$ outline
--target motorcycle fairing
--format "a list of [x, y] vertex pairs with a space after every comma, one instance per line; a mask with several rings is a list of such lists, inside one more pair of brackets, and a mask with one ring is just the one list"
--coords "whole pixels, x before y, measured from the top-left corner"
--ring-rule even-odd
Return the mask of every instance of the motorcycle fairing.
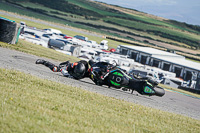
[[144, 93], [149, 94], [154, 94], [156, 92], [152, 89], [153, 87], [153, 85], [147, 81], [146, 80], [146, 84], [144, 88]]
[[108, 82], [113, 86], [121, 87], [126, 86], [127, 86], [129, 82], [129, 78], [128, 78], [126, 74], [125, 76], [125, 73], [119, 70], [114, 70], [110, 72], [107, 79], [108, 79]]
[[145, 86], [144, 88], [144, 92], [147, 93], [151, 94], [155, 93], [149, 86]]

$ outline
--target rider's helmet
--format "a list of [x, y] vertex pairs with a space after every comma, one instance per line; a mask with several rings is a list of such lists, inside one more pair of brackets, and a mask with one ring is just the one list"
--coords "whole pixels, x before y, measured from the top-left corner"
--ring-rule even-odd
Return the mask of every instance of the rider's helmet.
[[86, 68], [84, 64], [80, 62], [75, 66], [73, 75], [74, 77], [79, 79], [79, 78], [83, 77], [86, 71]]

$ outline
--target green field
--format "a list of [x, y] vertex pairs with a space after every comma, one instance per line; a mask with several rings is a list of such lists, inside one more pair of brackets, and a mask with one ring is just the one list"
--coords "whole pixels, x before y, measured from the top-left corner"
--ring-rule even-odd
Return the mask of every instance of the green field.
[[[186, 47], [194, 49], [198, 49], [199, 45], [200, 35], [200, 26], [189, 25], [184, 23], [177, 22], [172, 20], [158, 19], [147, 14], [137, 11], [130, 9], [123, 9], [123, 11], [121, 7], [107, 5], [105, 4], [84, 0], [86, 1], [78, 0], [65, 0], [68, 2], [62, 4], [67, 6], [63, 8], [61, 5], [55, 6], [51, 6], [51, 3], [47, 4], [43, 1], [37, 1], [37, 3], [30, 2], [30, 0], [19, 0], [17, 3], [13, 0], [9, 0], [9, 1], [23, 8], [20, 8], [13, 6], [12, 7], [6, 3], [1, 3], [0, 5], [1, 9], [33, 17], [49, 21], [63, 24], [67, 24], [74, 27], [80, 28], [99, 33], [109, 35], [116, 36], [121, 38], [130, 39], [130, 35], [132, 39], [138, 36], [144, 38], [158, 41], [159, 42], [164, 42], [183, 47]], [[55, 0], [52, 4], [57, 4], [61, 1], [59, 0], [56, 3]], [[131, 34], [128, 36], [124, 34]]]

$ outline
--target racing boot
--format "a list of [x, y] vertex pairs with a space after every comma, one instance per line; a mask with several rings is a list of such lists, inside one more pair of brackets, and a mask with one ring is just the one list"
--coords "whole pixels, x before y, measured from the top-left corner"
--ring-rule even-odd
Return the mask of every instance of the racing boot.
[[37, 64], [44, 64], [45, 60], [40, 59], [36, 60], [35, 64], [36, 63]]
[[36, 64], [40, 64], [44, 65], [54, 72], [60, 72], [60, 67], [55, 65], [52, 63], [51, 62], [40, 59], [39, 58], [36, 62]]

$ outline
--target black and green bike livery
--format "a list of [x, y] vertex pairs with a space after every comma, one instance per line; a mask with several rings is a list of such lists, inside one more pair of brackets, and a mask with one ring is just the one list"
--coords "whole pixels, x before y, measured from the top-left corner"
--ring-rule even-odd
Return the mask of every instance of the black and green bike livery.
[[95, 84], [100, 85], [106, 85], [109, 87], [121, 88], [125, 88], [128, 90], [132, 90], [132, 93], [134, 90], [143, 95], [147, 95], [151, 96], [154, 95], [158, 96], [162, 96], [166, 93], [165, 92], [163, 88], [159, 88], [157, 87], [158, 83], [150, 79], [146, 78], [136, 78], [132, 75], [128, 75], [124, 70], [116, 66], [112, 66], [111, 64], [106, 63], [100, 64], [102, 63], [98, 63], [93, 66], [92, 66], [90, 70], [91, 72], [91, 77], [90, 77], [94, 82]]

